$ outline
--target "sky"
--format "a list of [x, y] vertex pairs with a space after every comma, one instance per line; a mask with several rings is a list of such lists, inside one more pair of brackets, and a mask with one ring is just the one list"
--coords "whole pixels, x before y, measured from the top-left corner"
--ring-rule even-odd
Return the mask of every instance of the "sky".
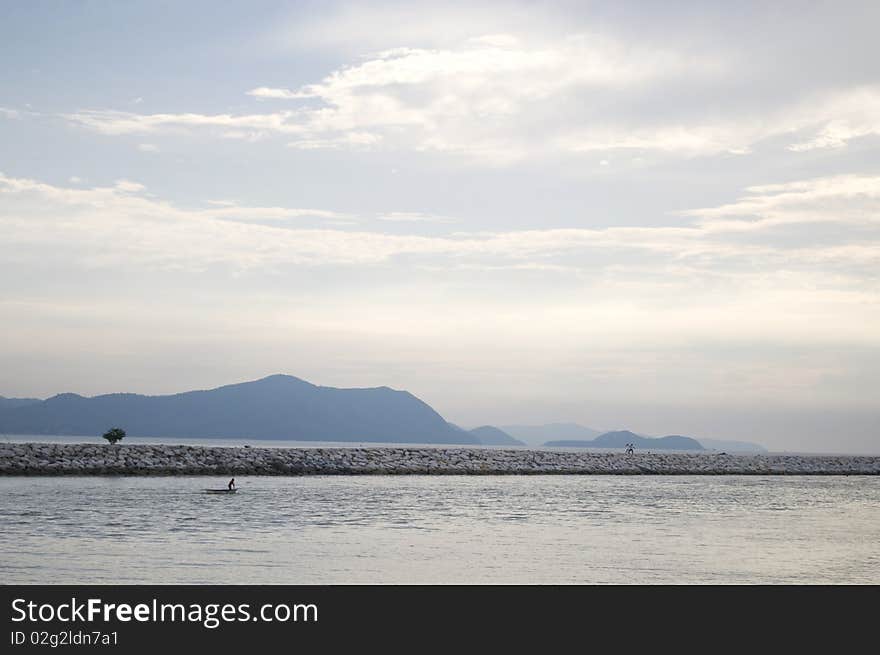
[[880, 453], [880, 41], [880, 4], [873, 2], [684, 3], [618, 2], [79, 2], [4, 3], [0, 49], [0, 396], [47, 397], [67, 390], [87, 395], [112, 392], [173, 393], [286, 373], [327, 386], [406, 388], [460, 426], [574, 422], [600, 429], [757, 441], [774, 450]]

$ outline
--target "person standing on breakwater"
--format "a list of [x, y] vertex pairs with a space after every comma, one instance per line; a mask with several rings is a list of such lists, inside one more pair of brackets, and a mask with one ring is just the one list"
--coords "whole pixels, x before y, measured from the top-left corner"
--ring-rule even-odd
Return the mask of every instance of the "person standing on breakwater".
[[230, 491], [234, 489], [235, 489], [235, 479], [234, 477], [229, 481], [228, 486], [228, 488]]

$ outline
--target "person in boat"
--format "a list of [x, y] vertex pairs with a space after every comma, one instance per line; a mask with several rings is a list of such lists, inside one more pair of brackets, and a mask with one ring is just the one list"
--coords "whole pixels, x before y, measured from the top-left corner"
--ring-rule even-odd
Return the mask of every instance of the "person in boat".
[[235, 489], [235, 479], [234, 477], [229, 481], [228, 486], [228, 490], [232, 491], [233, 490]]

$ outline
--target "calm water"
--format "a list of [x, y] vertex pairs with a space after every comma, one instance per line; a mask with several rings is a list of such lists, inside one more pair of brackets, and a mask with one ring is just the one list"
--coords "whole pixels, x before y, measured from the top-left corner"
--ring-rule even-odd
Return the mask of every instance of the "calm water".
[[0, 478], [0, 580], [6, 583], [766, 583], [880, 583], [880, 477], [657, 477], [625, 476], [371, 477], [242, 478], [236, 496], [214, 496], [200, 493], [205, 486], [223, 486], [227, 480], [202, 477], [122, 478]]

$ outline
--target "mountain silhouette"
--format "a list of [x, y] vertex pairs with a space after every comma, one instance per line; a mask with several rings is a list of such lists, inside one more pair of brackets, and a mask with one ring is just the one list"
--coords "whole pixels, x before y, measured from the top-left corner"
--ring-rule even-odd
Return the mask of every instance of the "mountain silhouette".
[[30, 398], [7, 398], [0, 395], [0, 411], [25, 406], [27, 405], [41, 402], [40, 399]]
[[673, 435], [657, 438], [644, 437], [626, 430], [603, 433], [592, 440], [566, 440], [548, 441], [544, 445], [550, 447], [577, 447], [600, 448], [625, 448], [627, 444], [633, 444], [635, 448], [656, 450], [657, 449], [682, 450], [704, 450], [703, 446], [696, 440], [685, 436]]
[[723, 440], [700, 438], [700, 443], [707, 449], [719, 451], [734, 452], [750, 452], [755, 453], [768, 452], [764, 446], [756, 443], [730, 440]]
[[100, 435], [110, 427], [121, 427], [131, 436], [198, 438], [205, 437], [357, 442], [390, 442], [479, 444], [478, 439], [467, 432], [455, 429], [428, 405], [411, 394], [386, 387], [351, 389], [317, 386], [290, 375], [273, 375], [262, 379], [206, 390], [159, 396], [119, 393], [90, 397], [68, 393], [14, 407], [0, 406], [0, 434]]
[[532, 445], [540, 445], [549, 440], [590, 440], [601, 434], [602, 430], [597, 430], [574, 423], [552, 423], [544, 425], [506, 425], [500, 426], [501, 430], [515, 438]]
[[481, 444], [488, 445], [517, 445], [522, 446], [527, 444], [513, 437], [504, 431], [496, 427], [487, 425], [471, 429], [469, 432], [477, 438]]

